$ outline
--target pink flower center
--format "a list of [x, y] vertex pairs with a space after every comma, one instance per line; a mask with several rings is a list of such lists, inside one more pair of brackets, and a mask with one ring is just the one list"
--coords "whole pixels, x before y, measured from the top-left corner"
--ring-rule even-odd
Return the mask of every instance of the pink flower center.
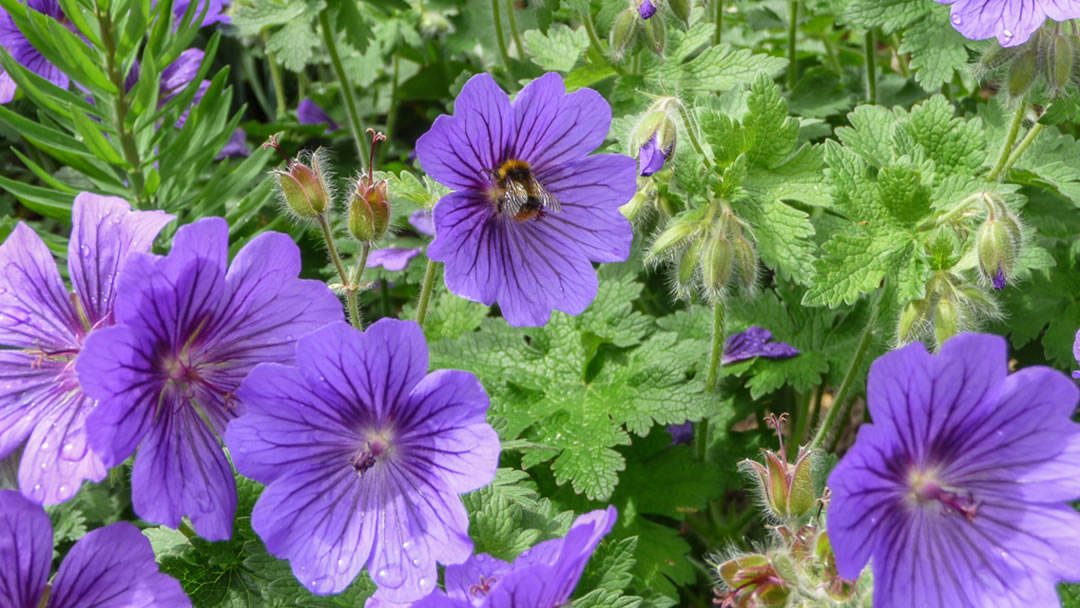
[[948, 489], [940, 485], [933, 471], [925, 471], [923, 472], [913, 472], [909, 477], [909, 484], [911, 495], [917, 503], [922, 504], [937, 502], [943, 507], [946, 513], [954, 513], [961, 516], [970, 523], [974, 521], [979, 504], [969, 492], [964, 495], [963, 493]]

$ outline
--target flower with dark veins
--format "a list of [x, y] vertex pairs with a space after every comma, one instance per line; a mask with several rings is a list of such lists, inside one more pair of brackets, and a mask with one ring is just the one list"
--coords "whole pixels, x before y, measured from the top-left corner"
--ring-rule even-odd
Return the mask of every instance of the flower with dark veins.
[[[14, 60], [30, 71], [63, 89], [68, 89], [70, 79], [66, 74], [46, 59], [29, 41], [15, 23], [6, 10], [0, 8], [0, 44], [11, 56]], [[71, 26], [57, 0], [25, 0], [29, 7], [70, 27]], [[0, 67], [0, 103], [8, 103], [13, 99], [17, 88], [16, 83], [4, 69]]]
[[745, 331], [729, 336], [725, 342], [720, 363], [724, 365], [735, 362], [756, 357], [777, 358], [788, 358], [798, 355], [799, 351], [792, 346], [783, 342], [773, 341], [771, 331], [758, 326], [751, 326]]
[[589, 155], [605, 141], [611, 122], [611, 107], [598, 93], [585, 87], [567, 95], [561, 76], [550, 72], [527, 85], [512, 102], [487, 73], [469, 79], [455, 102], [454, 116], [440, 116], [416, 145], [419, 161], [433, 179], [454, 190], [434, 206], [435, 237], [428, 249], [429, 258], [445, 263], [445, 282], [452, 293], [489, 306], [497, 301], [507, 322], [517, 326], [544, 325], [554, 308], [573, 315], [582, 313], [595, 297], [599, 283], [591, 262], [615, 262], [627, 259], [633, 235], [629, 221], [618, 211], [636, 192], [636, 162], [628, 156], [613, 154]]
[[297, 337], [344, 317], [340, 300], [322, 282], [298, 279], [301, 252], [288, 235], [269, 232], [252, 239], [228, 264], [228, 227], [222, 218], [206, 218], [178, 229], [169, 256], [135, 255], [121, 274], [115, 312], [117, 326], [92, 333], [74, 367], [86, 393], [100, 401], [86, 422], [91, 445], [107, 466], [117, 465], [138, 449], [131, 477], [134, 512], [146, 520], [176, 528], [186, 514], [198, 533], [211, 541], [230, 537], [237, 497], [232, 469], [218, 441], [228, 422], [244, 409], [234, 396], [242, 379], [261, 361], [293, 364]]
[[10, 490], [0, 490], [0, 604], [6, 608], [190, 608], [191, 603], [177, 580], [159, 572], [150, 543], [133, 524], [118, 522], [89, 532], [71, 546], [50, 583], [50, 572], [53, 559], [53, 533], [50, 518], [42, 508]]
[[493, 481], [500, 451], [499, 437], [485, 419], [490, 400], [475, 375], [454, 369], [428, 372], [428, 347], [418, 324], [383, 318], [361, 333], [344, 323], [331, 324], [298, 340], [296, 348], [297, 368], [270, 363], [258, 365], [237, 393], [248, 413], [230, 423], [225, 440], [239, 472], [267, 485], [252, 514], [252, 525], [273, 555], [289, 560], [294, 575], [314, 594], [340, 593], [366, 567], [385, 601], [408, 604], [432, 592], [437, 578], [436, 564], [464, 563], [474, 548], [468, 534], [468, 516], [458, 495], [484, 486]]
[[995, 37], [1003, 47], [1016, 46], [1027, 42], [1033, 33], [1041, 27], [1047, 18], [1060, 22], [1080, 18], [1080, 1], [1074, 0], [935, 0], [940, 3], [951, 5], [951, 22], [954, 28], [968, 39], [979, 40]]
[[132, 211], [127, 201], [83, 192], [75, 197], [72, 209], [72, 231], [68, 246], [68, 271], [74, 292], [69, 294], [46, 243], [27, 225], [20, 222], [0, 248], [0, 346], [0, 407], [0, 458], [7, 456], [25, 443], [18, 474], [21, 493], [38, 503], [55, 504], [67, 500], [77, 492], [83, 480], [102, 481], [107, 470], [88, 442], [84, 423], [95, 405], [76, 378], [74, 368], [88, 335], [113, 325], [118, 275], [132, 257], [148, 251], [159, 231], [174, 217], [159, 211]]
[[866, 393], [872, 422], [861, 427], [854, 445], [828, 477], [832, 493], [827, 524], [839, 575], [854, 581], [869, 560], [874, 572], [874, 607], [956, 608], [1058, 606], [1057, 581], [1080, 581], [1080, 515], [1068, 503], [1080, 496], [1080, 426], [1072, 421], [1080, 391], [1064, 374], [1046, 367], [1031, 367], [1009, 374], [1005, 338], [990, 335], [961, 334], [945, 342], [938, 355], [930, 355], [919, 342], [884, 355], [871, 364]]

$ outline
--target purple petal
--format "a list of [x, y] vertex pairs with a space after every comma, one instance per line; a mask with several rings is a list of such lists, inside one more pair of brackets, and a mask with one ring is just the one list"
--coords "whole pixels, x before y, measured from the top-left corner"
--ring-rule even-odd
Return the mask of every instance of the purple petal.
[[469, 192], [453, 192], [443, 197], [436, 205], [433, 211], [433, 220], [436, 227], [436, 237], [427, 249], [429, 258], [446, 263], [446, 282], [451, 291], [464, 298], [490, 305], [494, 302], [500, 285], [501, 277], [494, 265], [499, 252], [492, 247], [494, 240], [493, 233], [500, 229], [489, 202]]
[[407, 401], [415, 427], [411, 433], [402, 437], [403, 443], [419, 453], [425, 461], [435, 463], [437, 472], [447, 483], [451, 492], [460, 494], [472, 491], [487, 485], [493, 481], [499, 458], [500, 445], [498, 436], [492, 427], [486, 423], [485, 416], [489, 406], [489, 399], [483, 387], [473, 374], [457, 370], [438, 370], [428, 375], [413, 388], [408, 397]]
[[743, 332], [732, 335], [727, 338], [721, 358], [722, 365], [759, 356], [771, 358], [788, 358], [799, 354], [798, 350], [784, 342], [773, 342], [771, 331], [757, 326], [752, 326]]
[[168, 403], [140, 446], [132, 472], [132, 496], [134, 511], [143, 519], [175, 528], [179, 526], [183, 515], [190, 517], [193, 527], [200, 536], [211, 541], [224, 540], [230, 538], [237, 500], [232, 470], [214, 433], [192, 407], [179, 403], [171, 407]]
[[409, 218], [409, 222], [421, 233], [430, 236], [435, 236], [435, 227], [432, 212], [427, 210], [421, 209], [412, 213]]
[[1003, 289], [1006, 285], [1006, 278], [1003, 270], [999, 267], [992, 279], [992, 284], [994, 289], [998, 290]]
[[619, 262], [628, 259], [633, 236], [631, 223], [618, 209], [632, 198], [636, 190], [633, 159], [623, 155], [594, 155], [574, 161], [565, 163], [554, 169], [545, 172], [539, 177], [547, 189], [560, 200], [562, 211], [546, 215], [539, 220], [528, 224], [557, 246], [560, 241], [572, 240], [593, 262]]
[[71, 548], [57, 572], [48, 606], [52, 608], [76, 608], [90, 606], [97, 608], [186, 608], [192, 605], [178, 581], [159, 572], [150, 543], [136, 527], [126, 522], [119, 522], [89, 532]]
[[20, 222], [0, 248], [0, 344], [37, 350], [45, 349], [52, 351], [77, 348], [82, 325], [75, 311], [55, 264], [52, 254], [40, 237], [27, 225]]
[[1001, 45], [1007, 47], [1016, 46], [1027, 42], [1032, 34], [1042, 25], [1047, 17], [1059, 22], [1080, 17], [1080, 0], [1056, 0], [1052, 1], [1038, 0], [1031, 2], [1018, 2], [1011, 0], [936, 0], [945, 4], [952, 4], [951, 13], [951, 21], [954, 28], [969, 39], [978, 40], [996, 36]]
[[75, 197], [72, 213], [72, 230], [68, 250], [68, 266], [73, 286], [92, 325], [96, 325], [107, 317], [112, 310], [116, 280], [130, 254], [148, 252], [158, 232], [175, 217], [160, 211], [132, 211], [127, 201], [117, 197], [108, 197], [84, 192]]
[[656, 13], [657, 9], [651, 0], [640, 0], [638, 7], [639, 16], [644, 20], [648, 20], [650, 18]]
[[247, 157], [251, 155], [251, 149], [247, 141], [247, 135], [243, 128], [237, 127], [233, 132], [226, 144], [218, 154], [216, 158], [219, 160], [227, 158]]
[[482, 583], [492, 581], [497, 584], [511, 569], [511, 564], [487, 554], [474, 554], [465, 563], [461, 564], [448, 566], [445, 571], [445, 586], [447, 595], [451, 598], [476, 603], [478, 593], [473, 592], [474, 586], [483, 587]]
[[486, 185], [492, 170], [504, 160], [503, 151], [514, 131], [513, 115], [508, 96], [486, 72], [474, 76], [466, 83], [456, 100], [454, 116], [439, 116], [428, 132], [418, 139], [416, 146], [417, 155], [425, 171], [434, 179], [451, 188], [460, 189]]
[[0, 597], [5, 601], [4, 605], [16, 608], [32, 608], [37, 606], [49, 578], [52, 556], [53, 534], [49, 518], [41, 507], [28, 501], [16, 492], [9, 490], [0, 490]]
[[165, 103], [177, 95], [193, 81], [198, 73], [201, 64], [204, 58], [204, 52], [196, 48], [190, 48], [180, 53], [177, 59], [163, 69], [161, 73], [159, 105]]
[[659, 148], [657, 141], [657, 135], [655, 134], [640, 148], [639, 155], [639, 162], [640, 168], [638, 173], [642, 176], [650, 176], [662, 169], [667, 159], [667, 153]]
[[688, 421], [682, 424], [670, 425], [667, 427], [667, 431], [672, 437], [672, 445], [691, 442], [694, 434], [694, 422]]
[[13, 350], [0, 350], [0, 400], [0, 456], [6, 456], [21, 445], [44, 415], [56, 407], [56, 403], [63, 399], [64, 386], [57, 386], [56, 378], [64, 372], [64, 364], [58, 361], [46, 359], [39, 363], [36, 355]]
[[[225, 8], [229, 5], [229, 0], [205, 0], [209, 5], [206, 9], [206, 14], [200, 26], [205, 27], [217, 23], [227, 23], [231, 21], [230, 17], [225, 12]], [[191, 3], [191, 0], [176, 0], [173, 5], [173, 13], [177, 21], [182, 18]], [[198, 19], [204, 8], [205, 4], [200, 2], [195, 10], [193, 19]]]
[[366, 262], [366, 268], [372, 268], [381, 266], [390, 271], [400, 271], [405, 269], [411, 259], [421, 252], [422, 248], [383, 248], [371, 252]]
[[[583, 88], [568, 95], [560, 75], [551, 71], [528, 84], [514, 99], [512, 110], [514, 128], [508, 140], [508, 157], [528, 161], [538, 173], [548, 169], [554, 169], [565, 163], [578, 160], [597, 149], [607, 136], [611, 121], [611, 108], [607, 101], [593, 89]], [[495, 168], [494, 163], [478, 166]], [[507, 159], [496, 157], [496, 163]], [[426, 170], [427, 166], [421, 156], [421, 161]], [[550, 189], [552, 185], [540, 180]]]
[[[1080, 330], [1078, 330], [1076, 334], [1074, 339], [1073, 350], [1073, 356], [1079, 366], [1080, 364]], [[1080, 378], [1080, 372], [1076, 371], [1073, 371], [1072, 374], [1074, 378]]]
[[338, 130], [340, 127], [322, 108], [309, 98], [306, 98], [297, 105], [297, 116], [298, 120], [301, 125], [319, 124], [327, 124], [326, 133]]
[[105, 478], [107, 470], [101, 460], [90, 448], [85, 428], [86, 419], [95, 406], [94, 402], [78, 390], [57, 390], [51, 395], [54, 408], [36, 421], [37, 425], [26, 443], [20, 463], [19, 484], [24, 494], [36, 501], [51, 505], [63, 502], [71, 498], [79, 489], [84, 479], [99, 482]]
[[0, 104], [6, 104], [13, 100], [17, 89], [16, 83], [6, 71], [0, 68]]

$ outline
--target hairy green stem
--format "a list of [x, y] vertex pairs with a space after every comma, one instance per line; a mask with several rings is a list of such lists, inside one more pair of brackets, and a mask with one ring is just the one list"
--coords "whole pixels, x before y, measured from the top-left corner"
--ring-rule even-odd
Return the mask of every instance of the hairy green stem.
[[116, 44], [111, 16], [98, 5], [97, 14], [106, 61], [106, 69], [109, 79], [117, 90], [113, 103], [114, 115], [114, 123], [124, 156], [130, 168], [127, 172], [136, 207], [141, 208], [146, 207], [145, 180], [134, 134], [127, 129], [126, 121], [130, 108], [126, 95], [126, 85], [122, 68], [116, 61]]
[[706, 383], [706, 387], [709, 392], [714, 391], [716, 386], [718, 375], [718, 370], [724, 344], [725, 324], [725, 304], [724, 300], [718, 298], [714, 304], [712, 334], [712, 342], [710, 359]]
[[787, 54], [789, 62], [787, 78], [788, 90], [794, 89], [797, 81], [797, 69], [796, 44], [798, 23], [799, 5], [798, 0], [789, 0], [789, 20], [787, 36]]
[[810, 445], [810, 449], [820, 447], [839, 420], [841, 425], [846, 412], [845, 402], [854, 385], [856, 377], [871, 344], [876, 320], [876, 307], [872, 307], [870, 318], [860, 337], [856, 350], [839, 388], [835, 394], [835, 399], [825, 419], [822, 423]]
[[320, 214], [317, 219], [320, 228], [330, 256], [335, 266], [344, 289], [347, 289], [350, 283], [348, 276], [340, 255], [337, 249], [330, 225], [325, 215]]
[[1040, 133], [1045, 128], [1045, 124], [1036, 122], [1029, 130], [1023, 139], [1017, 146], [1015, 150], [1010, 156], [1002, 170], [1001, 175], [1006, 175], [1031, 145]]
[[423, 328], [435, 279], [437, 268], [437, 262], [429, 258], [425, 272], [420, 294], [419, 302], [416, 315], [416, 322]]
[[365, 142], [352, 86], [349, 81], [339, 54], [333, 30], [330, 23], [329, 14], [330, 9], [326, 8], [319, 15], [320, 25], [333, 69], [340, 85], [345, 102], [350, 128], [358, 154], [358, 163], [361, 174], [368, 170], [364, 165], [367, 155]]
[[865, 66], [866, 71], [868, 103], [876, 105], [877, 97], [876, 50], [876, 41], [873, 29], [866, 33], [864, 44]]
[[520, 37], [516, 21], [514, 4], [514, 0], [506, 0], [507, 6], [508, 22], [513, 41], [518, 53], [519, 57], [525, 57], [525, 48]]
[[500, 7], [502, 0], [492, 0], [491, 5], [497, 44], [502, 61], [508, 72], [511, 67], [511, 60], [509, 56], [503, 30]]
[[267, 30], [264, 30], [261, 35], [269, 67], [275, 95], [275, 104], [276, 118], [281, 119], [287, 111], [283, 79], [280, 67], [277, 63], [275, 55], [269, 48], [269, 35]]
[[987, 176], [987, 181], [995, 181], [1003, 172], [1007, 165], [1025, 116], [1027, 108], [1026, 99], [1021, 101], [1013, 116], [1011, 123], [997, 161], [991, 171]]
[[675, 105], [682, 120], [684, 128], [683, 130], [688, 137], [694, 150], [698, 153], [704, 165], [711, 166], [711, 162], [704, 149], [697, 135], [695, 125], [688, 111], [684, 105], [680, 103], [676, 103]]
[[694, 426], [694, 441], [696, 446], [698, 459], [701, 462], [706, 462], [708, 459], [709, 418], [704, 418]]
[[590, 13], [586, 12], [581, 15], [582, 20], [590, 41], [590, 45], [596, 53], [602, 57], [608, 57], [599, 38]]
[[351, 277], [345, 288], [346, 298], [350, 321], [353, 326], [357, 329], [363, 330], [363, 324], [359, 309], [358, 300], [358, 293], [360, 286], [360, 280], [366, 267], [367, 260], [370, 252], [371, 246], [371, 242], [364, 242], [362, 245], [361, 255], [354, 269]]
[[909, 61], [902, 56], [899, 50], [902, 43], [899, 35], [894, 33], [890, 38], [890, 45], [897, 58], [897, 63], [902, 73], [905, 78], [912, 78], [912, 72], [909, 65]]
[[722, 30], [724, 5], [723, 0], [714, 0], [714, 27], [713, 44], [714, 46], [720, 44], [722, 39]]

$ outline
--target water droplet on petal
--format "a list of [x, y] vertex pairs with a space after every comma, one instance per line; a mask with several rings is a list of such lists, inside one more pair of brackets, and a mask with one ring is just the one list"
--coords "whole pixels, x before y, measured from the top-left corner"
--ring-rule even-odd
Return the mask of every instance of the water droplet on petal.
[[1006, 41], [1008, 41], [1012, 39], [1014, 35], [1010, 30], [1006, 29], [1002, 31], [1002, 34]]
[[958, 14], [953, 14], [951, 19], [953, 24], [958, 26], [959, 25], [960, 25], [962, 21], [962, 17]]
[[419, 559], [413, 558], [411, 561], [414, 567], [418, 567], [421, 565], [421, 561]]
[[71, 493], [71, 487], [66, 484], [61, 484], [57, 491], [58, 499], [65, 500], [70, 497]]
[[82, 244], [80, 247], [80, 253], [84, 258], [91, 257], [91, 251], [90, 247], [86, 244]]

